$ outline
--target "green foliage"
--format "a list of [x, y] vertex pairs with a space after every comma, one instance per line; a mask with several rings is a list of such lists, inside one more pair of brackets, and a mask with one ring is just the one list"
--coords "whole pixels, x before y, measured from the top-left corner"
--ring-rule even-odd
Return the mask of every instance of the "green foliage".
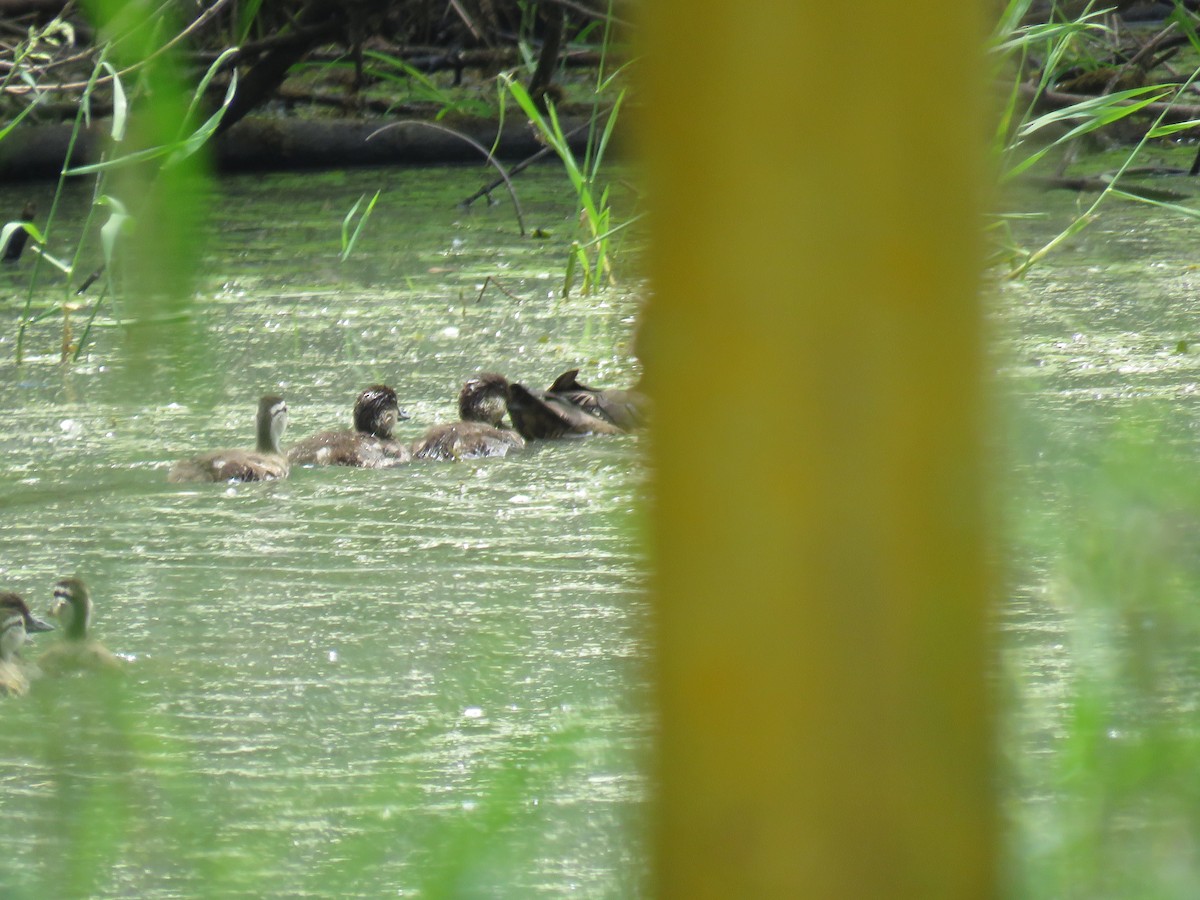
[[246, 42], [257, 22], [258, 14], [263, 0], [245, 0], [239, 3], [236, 12], [235, 34], [233, 43], [240, 45]]
[[366, 196], [365, 194], [358, 199], [348, 212], [342, 222], [341, 235], [341, 242], [342, 250], [339, 258], [344, 262], [350, 255], [366, 222], [370, 216], [382, 192], [381, 190], [377, 190], [360, 217], [352, 233], [350, 233], [350, 224]]
[[[627, 64], [608, 72], [606, 68], [611, 39], [610, 28], [612, 5], [610, 1], [601, 48], [601, 60], [598, 67], [584, 156], [578, 159], [560, 122], [555, 104], [549, 95], [542, 98], [545, 111], [512, 74], [501, 74], [501, 106], [503, 122], [504, 94], [511, 96], [545, 142], [560, 159], [580, 204], [580, 224], [584, 231], [582, 238], [572, 241], [564, 274], [563, 297], [568, 296], [577, 276], [581, 279], [581, 293], [586, 294], [615, 281], [610, 252], [610, 239], [629, 223], [612, 226], [609, 187], [599, 185], [603, 164], [627, 90], [615, 87]], [[525, 6], [522, 33], [531, 33], [533, 10]], [[536, 63], [526, 43], [521, 42], [527, 70], [532, 71]], [[601, 109], [602, 98], [615, 91], [617, 96], [607, 108]]]
[[[237, 81], [235, 72], [221, 105], [202, 122], [197, 122], [202, 96], [215, 74], [228, 63], [233, 51], [222, 53], [195, 87], [189, 88], [175, 71], [160, 35], [169, 23], [161, 17], [131, 17], [127, 4], [95, 3], [93, 11], [111, 42], [103, 44], [83, 94], [70, 141], [69, 160], [84, 126], [90, 121], [92, 100], [103, 87], [111, 95], [112, 113], [108, 148], [99, 162], [63, 167], [44, 233], [25, 227], [35, 239], [31, 250], [61, 273], [62, 295], [56, 306], [63, 319], [61, 360], [79, 358], [106, 297], [127, 337], [128, 360], [134, 375], [167, 347], [171, 372], [199, 358], [203, 337], [188, 322], [192, 299], [190, 285], [199, 253], [198, 232], [205, 167], [198, 155], [214, 132], [233, 97]], [[57, 236], [55, 216], [68, 177], [95, 176], [94, 202], [69, 262], [55, 258], [45, 249]], [[73, 292], [76, 286], [97, 281], [86, 276], [95, 263], [87, 248], [91, 223], [104, 206], [112, 211], [98, 231], [104, 276], [103, 289], [90, 308], [83, 336], [76, 342], [71, 315], [83, 308]], [[42, 266], [34, 264], [16, 339], [17, 361], [24, 359], [26, 330], [52, 310], [33, 308]], [[126, 300], [117, 316], [116, 297]]]
[[364, 50], [364, 73], [394, 85], [403, 85], [409, 89], [410, 99], [437, 104], [440, 108], [434, 119], [439, 120], [450, 114], [490, 117], [496, 113], [493, 107], [480, 97], [465, 95], [461, 92], [441, 88], [431, 78], [402, 59], [393, 55], [373, 50]]
[[[1074, 19], [1063, 21], [1053, 16], [1045, 23], [1021, 25], [1032, 0], [1010, 0], [1001, 14], [990, 41], [995, 76], [1001, 84], [1007, 79], [1009, 86], [993, 132], [993, 150], [1000, 163], [1000, 182], [1006, 182], [1024, 174], [1053, 154], [1062, 166], [1076, 153], [1081, 139], [1137, 114], [1156, 102], [1163, 104], [1154, 121], [1095, 200], [1056, 236], [1035, 251], [1024, 251], [1004, 243], [997, 248], [996, 258], [1008, 260], [1012, 277], [1019, 277], [1054, 249], [1086, 228], [1098, 215], [1101, 205], [1112, 197], [1128, 197], [1115, 189], [1126, 171], [1139, 156], [1148, 142], [1197, 125], [1193, 122], [1164, 124], [1170, 106], [1187, 91], [1200, 73], [1200, 68], [1184, 81], [1145, 85], [1101, 94], [1039, 115], [1034, 114], [1040, 98], [1053, 87], [1060, 73], [1070, 68], [1094, 69], [1098, 63], [1096, 46], [1112, 36], [1103, 18], [1108, 10], [1093, 10], [1091, 4]], [[1032, 79], [1027, 76], [1033, 59], [1040, 63]], [[1182, 12], [1178, 20], [1188, 22], [1184, 30], [1196, 34]]]

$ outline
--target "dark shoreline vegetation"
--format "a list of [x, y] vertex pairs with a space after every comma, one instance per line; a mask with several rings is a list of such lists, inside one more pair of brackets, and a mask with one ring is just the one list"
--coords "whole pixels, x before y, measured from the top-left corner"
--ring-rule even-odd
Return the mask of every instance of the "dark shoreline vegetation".
[[[62, 360], [80, 358], [101, 305], [124, 293], [125, 325], [187, 318], [191, 233], [205, 212], [202, 185], [215, 172], [474, 162], [491, 173], [462, 204], [507, 197], [520, 235], [545, 240], [545, 230], [526, 227], [514, 176], [533, 162], [558, 159], [581, 209], [575, 234], [560, 235], [565, 255], [562, 291], [589, 293], [616, 279], [609, 242], [640, 215], [614, 221], [603, 176], [625, 96], [629, 56], [624, 23], [611, 0], [591, 6], [567, 0], [540, 3], [455, 3], [435, 13], [420, 2], [211, 3], [200, 10], [178, 2], [149, 7], [98, 1], [81, 6], [9, 5], [9, 19], [0, 21], [12, 39], [0, 80], [9, 123], [0, 134], [0, 177], [56, 176], [59, 186], [49, 210], [13, 210], [0, 242], [10, 264], [31, 251], [38, 254], [15, 346], [18, 363], [24, 358], [26, 327], [49, 311], [34, 309], [34, 288], [45, 264], [64, 277]], [[64, 236], [55, 230], [54, 213], [67, 181], [93, 179], [95, 201], [82, 234]], [[342, 259], [349, 257], [380, 197], [347, 198], [342, 227]], [[71, 328], [72, 307], [86, 323], [80, 335]], [[173, 272], [155, 264], [164, 257], [178, 261]], [[130, 330], [132, 353], [146, 340]], [[194, 340], [170, 337], [185, 350]], [[97, 296], [89, 306], [76, 298]]]
[[[66, 148], [54, 123], [72, 123], [85, 103], [89, 119], [108, 120], [132, 99], [127, 90], [164, 55], [171, 70], [156, 77], [187, 85], [205, 81], [197, 107], [222, 112], [212, 131], [218, 166], [229, 159], [235, 167], [331, 166], [344, 154], [343, 165], [425, 161], [446, 149], [436, 141], [425, 158], [401, 155], [393, 159], [374, 149], [355, 147], [366, 124], [418, 120], [464, 128], [488, 148], [505, 132], [506, 111], [517, 111], [504, 80], [516, 80], [541, 113], [551, 104], [563, 119], [607, 117], [618, 93], [596, 79], [610, 79], [630, 58], [621, 36], [625, 25], [607, 1], [594, 7], [575, 2], [451, 4], [435, 15], [424, 3], [314, 1], [266, 5], [218, 1], [184, 19], [185, 4], [167, 4], [154, 14], [132, 12], [137, 3], [113, 16], [104, 2], [85, 4], [106, 27], [95, 29], [79, 8], [43, 3], [9, 4], [1, 24], [10, 42], [2, 78], [4, 120], [15, 123], [29, 117], [21, 131], [32, 137], [0, 147], [0, 178], [56, 176]], [[284, 158], [273, 154], [262, 137], [273, 119], [294, 152]], [[516, 149], [510, 128], [499, 152], [508, 159], [528, 152], [525, 143]], [[74, 148], [74, 165], [95, 161], [90, 141]], [[243, 142], [237, 125], [253, 115], [259, 122]], [[343, 123], [352, 137], [338, 139], [332, 123]], [[326, 151], [317, 144], [332, 138], [336, 146]], [[479, 122], [490, 122], [491, 136], [484, 134]], [[414, 128], [416, 142], [431, 134]], [[94, 72], [103, 55], [106, 70]], [[140, 43], [141, 55], [128, 51]]]

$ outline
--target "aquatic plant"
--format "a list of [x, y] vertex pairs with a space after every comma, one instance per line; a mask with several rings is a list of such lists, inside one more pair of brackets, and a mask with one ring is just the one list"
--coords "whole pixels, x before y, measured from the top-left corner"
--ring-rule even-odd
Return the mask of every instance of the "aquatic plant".
[[[184, 189], [203, 176], [193, 159], [215, 132], [234, 95], [238, 79], [234, 71], [222, 102], [200, 122], [199, 116], [205, 91], [235, 51], [221, 53], [190, 93], [163, 59], [171, 42], [129, 53], [120, 70], [109, 61], [118, 40], [136, 31], [140, 22], [122, 25], [115, 17], [109, 21], [110, 40], [99, 42], [89, 78], [84, 85], [51, 206], [41, 230], [28, 223], [9, 223], [2, 236], [5, 241], [16, 227], [23, 227], [33, 240], [28, 249], [36, 254], [17, 327], [15, 350], [17, 363], [24, 361], [28, 327], [57, 311], [62, 317], [61, 361], [79, 358], [107, 300], [115, 323], [122, 325], [160, 324], [185, 317], [190, 299], [186, 284], [196, 256], [194, 244], [182, 237], [194, 227], [194, 193]], [[94, 175], [93, 199], [73, 249], [63, 259], [48, 250], [58, 233], [56, 216], [68, 179]], [[76, 150], [93, 117], [92, 108], [103, 86], [112, 108], [108, 148], [97, 163], [75, 164]], [[141, 261], [124, 291], [132, 303], [121, 309], [114, 274], [119, 250], [139, 219], [150, 219], [137, 235]], [[44, 262], [57, 271], [61, 287], [60, 300], [40, 309], [34, 307]], [[102, 286], [89, 307], [80, 297], [98, 281]], [[77, 312], [86, 316], [82, 333], [77, 338], [72, 319]], [[134, 349], [148, 347], [135, 330], [127, 329]], [[25, 110], [32, 109], [41, 95], [37, 80], [29, 78], [35, 99]], [[90, 241], [98, 240], [102, 263], [97, 267]], [[109, 214], [93, 236], [92, 226], [106, 209]], [[173, 265], [161, 266], [162, 258], [173, 259]]]
[[[1018, 277], [1064, 242], [1079, 233], [1094, 220], [1102, 204], [1113, 197], [1151, 203], [1189, 215], [1193, 213], [1170, 203], [1171, 193], [1119, 186], [1149, 141], [1200, 125], [1200, 120], [1172, 112], [1180, 98], [1200, 75], [1200, 67], [1183, 81], [1168, 79], [1145, 84], [1153, 65], [1106, 68], [1105, 59], [1120, 55], [1105, 17], [1109, 11], [1090, 3], [1074, 16], [1059, 15], [1057, 3], [1045, 22], [1026, 23], [1033, 0], [1010, 0], [999, 17], [989, 43], [996, 81], [1007, 86], [992, 138], [1001, 185], [1024, 175], [1054, 153], [1059, 173], [1079, 155], [1082, 140], [1142, 112], [1155, 116], [1115, 172], [1087, 184], [1098, 188], [1098, 195], [1060, 233], [1032, 252], [1016, 247], [1003, 217], [993, 223], [994, 244], [993, 263], [1007, 262], [1011, 277]], [[1107, 81], [1098, 95], [1067, 101], [1059, 94], [1049, 111], [1035, 112], [1066, 72], [1099, 72]], [[1193, 21], [1179, 8], [1170, 26], [1184, 35], [1195, 50], [1200, 48]], [[1117, 89], [1121, 84], [1133, 82], [1133, 86]]]
[[[631, 224], [633, 220], [613, 226], [610, 202], [610, 186], [600, 184], [604, 160], [628, 89], [619, 86], [621, 76], [631, 63], [625, 63], [610, 72], [605, 69], [612, 42], [612, 4], [610, 0], [601, 49], [583, 159], [578, 159], [561, 124], [551, 92], [543, 92], [535, 97], [511, 73], [500, 76], [501, 91], [512, 97], [545, 142], [561, 160], [580, 205], [579, 221], [586, 234], [571, 242], [563, 283], [563, 297], [570, 293], [577, 271], [581, 279], [581, 292], [585, 294], [615, 280], [610, 253], [610, 241], [614, 234]], [[604, 99], [614, 92], [616, 97], [609, 105]]]

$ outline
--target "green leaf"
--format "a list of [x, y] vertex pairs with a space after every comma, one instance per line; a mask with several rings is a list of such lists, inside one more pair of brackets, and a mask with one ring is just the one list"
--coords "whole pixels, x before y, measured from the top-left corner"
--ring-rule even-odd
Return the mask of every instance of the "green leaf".
[[113, 104], [113, 112], [111, 134], [113, 141], [119, 143], [124, 139], [127, 127], [128, 109], [128, 102], [119, 73], [113, 65], [104, 61], [101, 65], [110, 73], [112, 80]]
[[195, 132], [172, 150], [170, 158], [164, 162], [164, 166], [172, 166], [191, 156], [204, 146], [215, 132], [228, 109], [236, 93], [237, 81], [237, 75], [236, 70], [232, 75], [225, 96], [221, 105]]
[[[1087, 120], [1082, 124], [1091, 126], [1089, 130], [1117, 121], [1166, 96], [1170, 91], [1170, 87], [1165, 85], [1151, 85], [1092, 98], [1045, 114], [1023, 125], [1018, 134], [1022, 139], [1048, 125], [1064, 121], [1083, 118]], [[1127, 102], [1140, 97], [1136, 102]]]
[[343, 262], [349, 257], [366, 222], [372, 212], [381, 194], [381, 189], [376, 191], [359, 220], [352, 234], [347, 238], [349, 224], [362, 201], [365, 197], [365, 193], [358, 199], [347, 214], [342, 223], [342, 245], [343, 249], [340, 258]]
[[97, 204], [111, 207], [113, 211], [108, 219], [100, 230], [102, 248], [106, 266], [111, 268], [114, 256], [116, 244], [122, 232], [126, 231], [132, 224], [132, 218], [128, 213], [125, 206], [117, 199], [108, 195], [103, 195], [97, 200]]
[[25, 107], [15, 116], [13, 120], [6, 125], [0, 128], [0, 141], [19, 124], [25, 117], [31, 113], [41, 100], [43, 94], [38, 94], [32, 103]]
[[1147, 136], [1152, 139], [1155, 138], [1168, 136], [1177, 132], [1191, 129], [1200, 126], [1200, 119], [1194, 119], [1165, 125], [1156, 126], [1150, 130]]

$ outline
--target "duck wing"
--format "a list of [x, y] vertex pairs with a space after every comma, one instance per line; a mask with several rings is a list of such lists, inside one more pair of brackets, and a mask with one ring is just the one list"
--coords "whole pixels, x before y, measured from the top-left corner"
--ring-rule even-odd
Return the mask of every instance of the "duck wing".
[[547, 392], [563, 399], [590, 414], [608, 421], [624, 431], [633, 431], [645, 426], [647, 422], [650, 403], [648, 397], [637, 390], [599, 389], [581, 384], [578, 380], [578, 369], [566, 371], [557, 377]]
[[560, 438], [575, 435], [623, 433], [621, 428], [560, 396], [549, 392], [535, 392], [518, 383], [512, 383], [509, 389], [507, 403], [509, 414], [517, 431], [527, 440]]

